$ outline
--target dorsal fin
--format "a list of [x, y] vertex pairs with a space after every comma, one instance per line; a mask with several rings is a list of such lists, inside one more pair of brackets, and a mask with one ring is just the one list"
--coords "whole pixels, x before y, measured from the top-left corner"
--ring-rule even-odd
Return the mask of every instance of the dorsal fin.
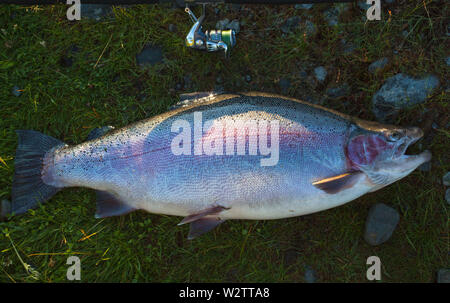
[[345, 189], [351, 188], [359, 179], [359, 178], [365, 174], [357, 170], [357, 172], [352, 172], [346, 173], [328, 178], [316, 181], [312, 183], [314, 186], [324, 191], [329, 194], [335, 194]]
[[209, 92], [196, 92], [190, 93], [182, 94], [181, 93], [179, 102], [170, 107], [170, 110], [190, 106], [195, 104], [199, 104], [205, 102], [209, 102], [215, 97], [223, 93], [224, 92], [216, 91], [211, 91]]

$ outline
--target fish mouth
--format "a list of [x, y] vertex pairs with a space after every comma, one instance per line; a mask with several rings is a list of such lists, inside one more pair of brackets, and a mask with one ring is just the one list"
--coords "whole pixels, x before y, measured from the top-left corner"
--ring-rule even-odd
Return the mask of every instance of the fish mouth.
[[419, 154], [413, 155], [405, 154], [409, 146], [413, 144], [423, 137], [424, 133], [421, 129], [416, 127], [406, 129], [405, 133], [406, 133], [404, 142], [401, 143], [396, 149], [394, 154], [396, 158], [400, 160], [404, 163], [413, 164], [411, 165], [417, 166], [422, 164], [431, 160], [432, 155], [430, 151], [426, 150]]
[[423, 132], [420, 128], [416, 127], [410, 127], [412, 128], [405, 129], [405, 135], [404, 139], [395, 150], [394, 153], [394, 157], [399, 158], [405, 158], [418, 156], [420, 155], [407, 155], [405, 154], [409, 146], [413, 144], [423, 137], [424, 133]]

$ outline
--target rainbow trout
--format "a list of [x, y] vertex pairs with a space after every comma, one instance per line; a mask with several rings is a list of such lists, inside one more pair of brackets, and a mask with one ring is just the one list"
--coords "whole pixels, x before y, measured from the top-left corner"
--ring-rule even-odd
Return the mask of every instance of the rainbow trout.
[[184, 217], [178, 225], [190, 223], [189, 240], [208, 231], [228, 219], [278, 219], [313, 213], [341, 205], [388, 185], [406, 176], [423, 163], [432, 159], [429, 151], [416, 155], [404, 155], [408, 146], [422, 137], [423, 132], [417, 127], [404, 128], [361, 120], [325, 108], [289, 98], [259, 93], [242, 93], [191, 98], [171, 111], [105, 134], [75, 146], [69, 146], [52, 137], [31, 130], [18, 130], [18, 147], [16, 153], [11, 212], [19, 214], [44, 202], [61, 189], [74, 186], [91, 188], [97, 190], [97, 218], [121, 215], [137, 210], [145, 210], [152, 213], [180, 216]]

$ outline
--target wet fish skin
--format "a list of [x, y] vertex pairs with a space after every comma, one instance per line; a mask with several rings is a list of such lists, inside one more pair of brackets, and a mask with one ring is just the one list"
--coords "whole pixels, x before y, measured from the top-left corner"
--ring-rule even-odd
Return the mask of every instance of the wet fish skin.
[[[422, 136], [418, 128], [402, 128], [365, 121], [327, 109], [289, 98], [259, 93], [247, 93], [232, 95], [219, 95], [110, 132], [98, 138], [73, 146], [68, 146], [59, 141], [53, 141], [38, 150], [42, 159], [38, 189], [43, 202], [57, 191], [65, 187], [79, 186], [92, 188], [102, 193], [98, 201], [97, 217], [117, 215], [139, 209], [150, 212], [187, 217], [180, 223], [191, 223], [191, 238], [206, 231], [228, 219], [279, 219], [311, 213], [338, 206], [355, 199], [368, 192], [379, 189], [407, 175], [423, 162], [429, 161], [432, 155], [426, 152], [416, 156], [404, 156], [407, 146]], [[213, 121], [214, 126], [238, 121], [279, 122], [279, 148], [277, 165], [261, 166], [262, 155], [174, 155], [170, 145], [177, 133], [171, 129], [176, 121], [187, 121], [194, 130], [194, 114], [201, 112], [203, 121]], [[13, 186], [13, 211], [19, 213], [38, 204], [26, 202], [37, 195], [22, 187], [24, 181], [17, 169]], [[16, 160], [26, 166], [28, 157], [20, 156], [29, 147], [19, 133], [19, 145]], [[201, 140], [214, 140], [218, 134], [211, 129], [202, 132]], [[257, 132], [246, 137], [246, 144], [259, 139]], [[192, 149], [199, 142], [192, 140]]]

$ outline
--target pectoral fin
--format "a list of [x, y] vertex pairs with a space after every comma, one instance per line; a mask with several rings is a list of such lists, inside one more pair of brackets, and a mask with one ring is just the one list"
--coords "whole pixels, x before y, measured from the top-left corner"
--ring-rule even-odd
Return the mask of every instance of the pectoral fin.
[[123, 215], [136, 210], [136, 209], [119, 200], [119, 199], [112, 194], [104, 191], [97, 191], [97, 208], [95, 216], [97, 218], [101, 218], [115, 216]]
[[355, 185], [359, 178], [365, 174], [359, 171], [355, 172], [346, 173], [328, 178], [311, 183], [316, 187], [324, 191], [329, 194], [335, 194], [345, 189], [351, 188], [354, 184]]

